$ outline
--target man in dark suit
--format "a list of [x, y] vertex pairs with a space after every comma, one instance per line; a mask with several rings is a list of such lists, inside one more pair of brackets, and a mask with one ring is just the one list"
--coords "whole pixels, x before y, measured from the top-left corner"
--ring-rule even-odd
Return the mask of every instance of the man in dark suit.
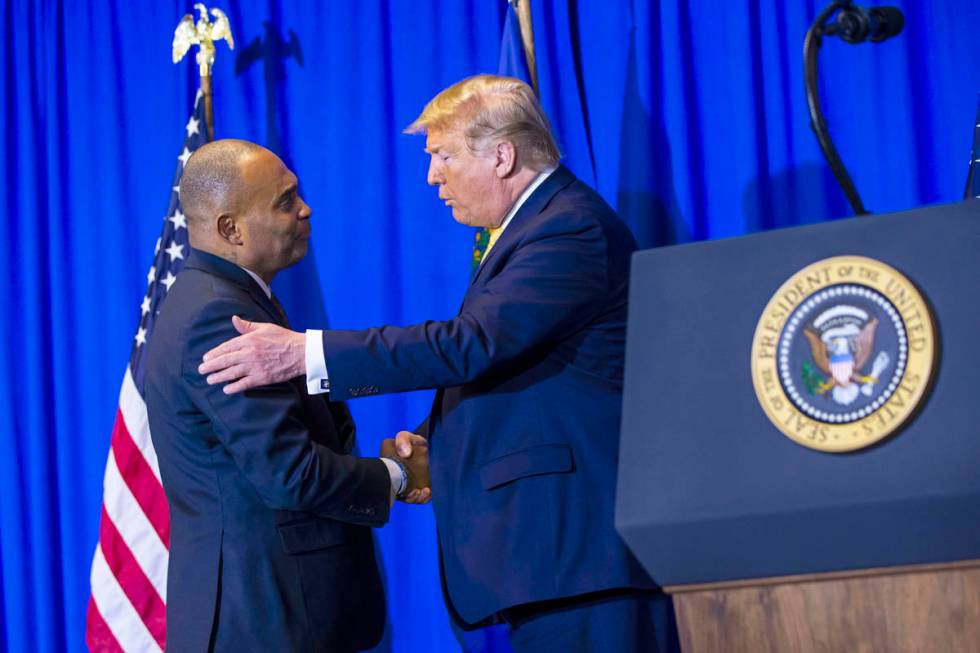
[[[636, 240], [607, 204], [563, 166], [543, 112], [529, 87], [516, 79], [478, 75], [437, 94], [407, 131], [426, 134], [430, 164], [428, 177], [459, 223], [488, 229], [487, 251], [475, 258], [475, 274], [457, 317], [449, 321], [357, 331], [290, 332], [271, 325], [235, 322], [244, 335], [208, 353], [200, 370], [232, 393], [281, 377], [283, 369], [306, 372], [309, 390], [327, 390], [333, 400], [427, 388], [439, 389], [423, 430], [429, 441], [433, 500], [437, 522], [445, 595], [456, 620], [467, 625], [505, 621], [516, 651], [656, 651], [652, 614], [660, 603], [648, 578], [614, 530], [614, 493], [618, 453], [629, 265]], [[398, 445], [408, 450], [408, 433], [402, 433]]]
[[[373, 647], [384, 633], [385, 605], [370, 528], [386, 523], [394, 488], [404, 491], [403, 462], [353, 457], [354, 425], [345, 405], [307, 394], [302, 379], [289, 379], [230, 396], [207, 384], [196, 371], [203, 353], [234, 334], [230, 319], [233, 314], [286, 326], [286, 318], [268, 286], [278, 271], [299, 261], [306, 254], [311, 210], [298, 194], [296, 177], [270, 151], [245, 141], [218, 141], [200, 148], [188, 161], [179, 185], [193, 252], [167, 295], [147, 351], [146, 397], [151, 433], [170, 510], [171, 528], [167, 607], [167, 646], [172, 651], [354, 651]], [[425, 483], [425, 463], [406, 462], [415, 482]]]

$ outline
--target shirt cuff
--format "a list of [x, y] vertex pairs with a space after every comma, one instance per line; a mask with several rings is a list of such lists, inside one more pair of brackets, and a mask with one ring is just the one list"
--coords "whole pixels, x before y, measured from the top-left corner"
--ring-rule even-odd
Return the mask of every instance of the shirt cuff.
[[309, 395], [321, 394], [329, 391], [329, 379], [326, 367], [321, 330], [311, 330], [306, 331], [305, 353], [306, 375], [307, 390]]
[[393, 460], [389, 458], [383, 457], [379, 459], [386, 465], [390, 476], [391, 484], [390, 500], [392, 504], [397, 495], [404, 490], [407, 480], [401, 466]]

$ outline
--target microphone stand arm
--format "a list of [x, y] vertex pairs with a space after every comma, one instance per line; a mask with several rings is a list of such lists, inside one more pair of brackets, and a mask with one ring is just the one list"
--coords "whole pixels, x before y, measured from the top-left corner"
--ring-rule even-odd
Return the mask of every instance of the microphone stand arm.
[[831, 33], [836, 27], [826, 25], [826, 21], [838, 10], [851, 5], [851, 0], [836, 0], [817, 17], [807, 32], [804, 44], [805, 85], [811, 125], [822, 151], [834, 175], [844, 192], [856, 215], [868, 215], [855, 186], [830, 137], [821, 108], [818, 93], [818, 54], [824, 34]]

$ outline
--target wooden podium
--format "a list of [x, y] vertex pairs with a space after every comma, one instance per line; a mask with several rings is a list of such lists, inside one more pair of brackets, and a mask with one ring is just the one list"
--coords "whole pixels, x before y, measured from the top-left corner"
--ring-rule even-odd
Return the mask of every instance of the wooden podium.
[[980, 559], [968, 562], [864, 570], [860, 572], [815, 574], [664, 588], [672, 596], [683, 653], [887, 652], [892, 653], [975, 653], [980, 651]]
[[[850, 219], [732, 239], [638, 252], [633, 258], [616, 516], [616, 528], [655, 582], [672, 595], [684, 652], [980, 653], [980, 199], [889, 215]], [[912, 364], [899, 365], [919, 331], [914, 321], [929, 314], [935, 348], [930, 369], [917, 378], [919, 391], [875, 400], [878, 379], [888, 377], [894, 387], [903, 388]], [[861, 395], [847, 389], [827, 363], [832, 345], [840, 357], [842, 333], [878, 332], [870, 359], [849, 335], [854, 360], [875, 360], [875, 372], [861, 371]], [[913, 409], [887, 437], [847, 449], [821, 450], [814, 444], [843, 444], [891, 417], [902, 402]], [[789, 325], [771, 331], [773, 369], [768, 386], [759, 382], [760, 334], [773, 304]], [[865, 285], [844, 262], [852, 260], [884, 264], [889, 283]], [[888, 306], [909, 304], [912, 293], [898, 290], [897, 278], [919, 294], [920, 310], [914, 315]], [[838, 262], [823, 271], [796, 278], [828, 261]], [[787, 410], [785, 423], [774, 419], [775, 407]], [[811, 417], [793, 417], [793, 410], [812, 410]], [[816, 355], [825, 341], [828, 356]]]

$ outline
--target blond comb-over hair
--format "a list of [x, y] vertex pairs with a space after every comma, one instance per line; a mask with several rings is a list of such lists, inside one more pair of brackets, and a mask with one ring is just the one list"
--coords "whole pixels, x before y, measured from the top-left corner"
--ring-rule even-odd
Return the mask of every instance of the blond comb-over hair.
[[478, 153], [502, 141], [510, 141], [530, 168], [539, 171], [556, 165], [561, 157], [548, 121], [531, 88], [518, 78], [484, 74], [467, 78], [443, 90], [428, 103], [416, 120], [405, 129], [405, 133], [412, 134], [461, 129], [468, 149]]

